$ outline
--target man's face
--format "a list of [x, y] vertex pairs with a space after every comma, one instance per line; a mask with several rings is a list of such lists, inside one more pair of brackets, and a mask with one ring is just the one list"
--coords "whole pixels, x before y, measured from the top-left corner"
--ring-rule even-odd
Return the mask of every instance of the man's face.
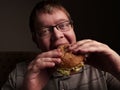
[[[37, 13], [37, 16], [35, 24], [36, 35], [35, 38], [39, 48], [43, 51], [46, 51], [54, 49], [58, 47], [59, 45], [64, 44], [66, 43], [71, 44], [76, 42], [76, 37], [72, 27], [68, 18], [64, 12], [59, 10], [57, 10], [57, 11], [51, 14], [42, 13], [41, 15], [41, 13]], [[50, 27], [53, 26], [55, 27]], [[63, 27], [63, 31], [62, 29]]]

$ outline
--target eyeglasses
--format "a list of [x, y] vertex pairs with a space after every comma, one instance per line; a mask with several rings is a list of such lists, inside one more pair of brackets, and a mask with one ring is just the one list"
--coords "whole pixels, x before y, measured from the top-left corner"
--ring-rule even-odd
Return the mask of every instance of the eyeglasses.
[[54, 28], [55, 28], [60, 31], [63, 32], [69, 31], [71, 29], [72, 25], [72, 21], [65, 21], [63, 22], [58, 24], [54, 26], [45, 27], [41, 27], [37, 32], [38, 33], [40, 37], [45, 37], [51, 35], [52, 31], [53, 33]]

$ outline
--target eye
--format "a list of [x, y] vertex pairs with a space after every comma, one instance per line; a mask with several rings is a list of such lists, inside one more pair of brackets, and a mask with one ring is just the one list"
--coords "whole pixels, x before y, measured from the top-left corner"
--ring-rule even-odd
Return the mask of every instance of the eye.
[[49, 28], [41, 28], [38, 33], [39, 33], [40, 37], [41, 36], [48, 34], [49, 34]]
[[66, 24], [62, 23], [64, 24], [60, 24], [57, 26], [61, 29], [64, 29], [66, 26]]
[[45, 28], [41, 30], [42, 33], [46, 33], [50, 30], [47, 28]]
[[65, 22], [63, 23], [58, 25], [58, 28], [62, 30], [65, 30], [69, 28], [70, 23], [69, 22]]

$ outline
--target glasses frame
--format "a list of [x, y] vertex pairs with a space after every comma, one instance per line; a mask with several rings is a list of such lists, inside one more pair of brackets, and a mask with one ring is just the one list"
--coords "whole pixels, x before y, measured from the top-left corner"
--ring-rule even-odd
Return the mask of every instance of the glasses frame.
[[[42, 37], [43, 37], [51, 35], [52, 31], [53, 33], [54, 28], [55, 28], [60, 31], [63, 32], [69, 31], [69, 29], [63, 30], [60, 28], [60, 24], [61, 25], [65, 23], [69, 24], [69, 27], [67, 28], [73, 27], [73, 21], [71, 20], [67, 21], [65, 21], [58, 24], [54, 26], [45, 27], [41, 27], [41, 29], [37, 32], [41, 38]], [[48, 34], [44, 34], [44, 31], [49, 31], [49, 33]], [[41, 31], [42, 31], [43, 28], [43, 32], [38, 32]]]

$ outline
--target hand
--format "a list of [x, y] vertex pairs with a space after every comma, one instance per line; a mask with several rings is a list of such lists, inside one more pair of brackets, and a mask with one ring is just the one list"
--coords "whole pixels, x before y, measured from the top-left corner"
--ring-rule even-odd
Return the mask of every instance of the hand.
[[57, 64], [61, 62], [61, 58], [60, 60], [61, 54], [59, 50], [53, 50], [51, 51], [45, 52], [40, 54], [29, 64], [25, 77], [23, 85], [24, 90], [40, 90], [45, 86], [48, 81], [51, 74], [49, 72], [48, 74], [48, 69], [52, 68]]
[[120, 56], [108, 46], [105, 44], [95, 41], [95, 40], [86, 39], [84, 40], [78, 41], [77, 43], [70, 45], [72, 46], [68, 48], [72, 51], [72, 52], [77, 54], [81, 54], [81, 53], [86, 55], [86, 54], [88, 55], [86, 63], [91, 65], [99, 69], [109, 72], [114, 75], [116, 76], [117, 74], [115, 73], [119, 73], [120, 75]]

